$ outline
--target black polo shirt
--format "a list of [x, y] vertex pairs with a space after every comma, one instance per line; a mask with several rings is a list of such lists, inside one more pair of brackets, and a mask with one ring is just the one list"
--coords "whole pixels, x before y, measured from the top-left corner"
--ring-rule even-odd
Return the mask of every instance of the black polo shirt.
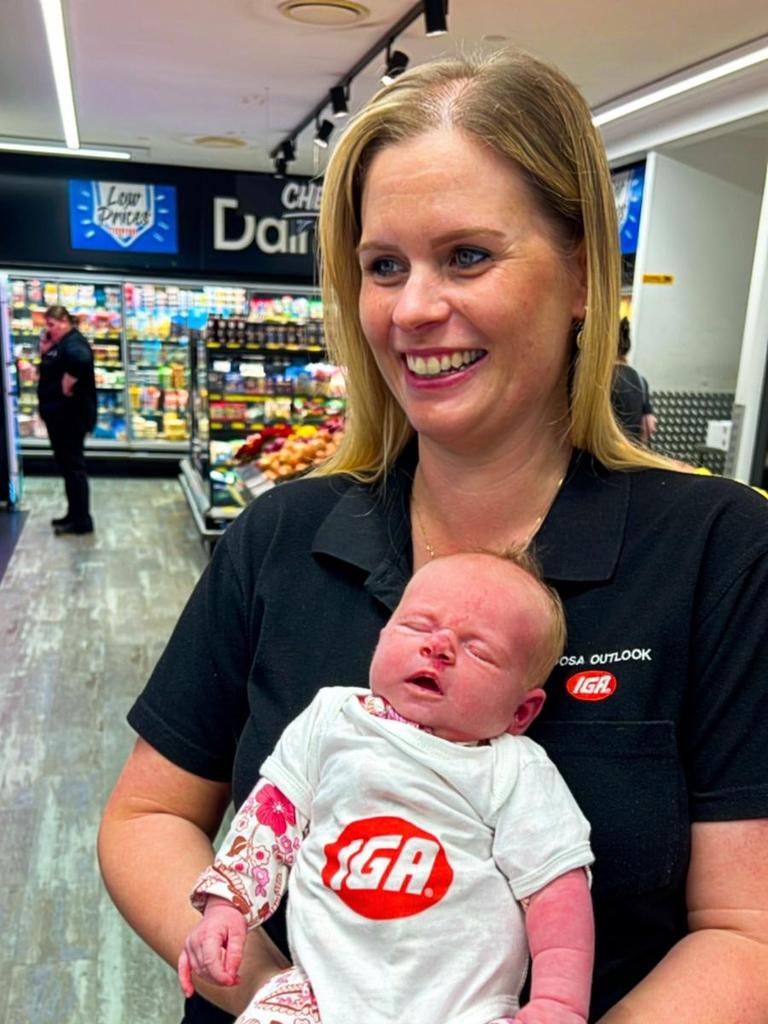
[[[64, 422], [69, 423], [84, 431], [92, 430], [96, 422], [97, 400], [95, 382], [93, 353], [87, 340], [76, 328], [72, 329], [41, 357], [37, 390], [40, 415], [47, 424], [55, 427]], [[76, 379], [71, 396], [65, 396], [62, 389], [62, 381], [66, 372]]]
[[[546, 576], [564, 599], [569, 629], [567, 652], [548, 682], [545, 709], [530, 731], [557, 763], [592, 825], [597, 943], [592, 1019], [597, 1019], [647, 972], [686, 931], [685, 886], [691, 822], [768, 816], [768, 503], [749, 489], [729, 481], [657, 470], [610, 472], [579, 452], [536, 540], [536, 551]], [[302, 480], [279, 486], [248, 507], [222, 538], [146, 688], [128, 715], [131, 725], [161, 753], [191, 773], [232, 782], [235, 804], [241, 804], [257, 777], [258, 770], [286, 723], [307, 705], [320, 686], [365, 683], [374, 646], [411, 573], [409, 502], [413, 452], [406, 454], [381, 488], [369, 489], [341, 477]], [[228, 1020], [196, 999], [188, 1004], [187, 1022]], [[266, 923], [274, 936], [281, 936], [279, 921]], [[489, 941], [476, 922], [477, 943]]]

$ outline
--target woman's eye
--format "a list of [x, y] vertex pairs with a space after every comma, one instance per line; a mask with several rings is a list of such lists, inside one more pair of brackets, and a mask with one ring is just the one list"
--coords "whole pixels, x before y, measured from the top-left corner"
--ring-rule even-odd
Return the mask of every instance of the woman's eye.
[[452, 256], [452, 260], [459, 269], [471, 269], [476, 267], [489, 258], [489, 254], [484, 250], [468, 247], [462, 247], [455, 250]]
[[403, 265], [397, 260], [391, 257], [380, 257], [371, 261], [366, 268], [367, 273], [374, 276], [383, 277], [389, 277], [397, 274], [403, 272]]

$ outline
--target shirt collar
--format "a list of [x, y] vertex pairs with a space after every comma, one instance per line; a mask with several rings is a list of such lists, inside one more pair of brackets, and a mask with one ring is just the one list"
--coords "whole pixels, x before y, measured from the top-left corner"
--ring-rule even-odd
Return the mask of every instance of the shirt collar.
[[[333, 557], [366, 572], [365, 588], [389, 608], [395, 607], [412, 572], [412, 558], [409, 507], [411, 487], [416, 464], [416, 447], [413, 442], [405, 450], [383, 482], [372, 487], [353, 483], [342, 494], [315, 534], [312, 553]], [[608, 580], [614, 572], [622, 545], [629, 502], [630, 473], [609, 471], [585, 452], [575, 451], [563, 484], [535, 539], [534, 550], [545, 578], [552, 581], [579, 582]]]
[[412, 555], [409, 508], [411, 487], [416, 463], [415, 445], [409, 445], [383, 481], [373, 486], [352, 483], [342, 495], [321, 524], [314, 537], [312, 548], [314, 554], [329, 555], [367, 572], [365, 587], [375, 597], [392, 610], [396, 606], [412, 573]]
[[623, 542], [629, 506], [631, 479], [631, 472], [608, 470], [587, 452], [575, 450], [565, 480], [535, 539], [533, 549], [546, 580], [569, 582], [603, 581], [610, 579], [616, 568]]

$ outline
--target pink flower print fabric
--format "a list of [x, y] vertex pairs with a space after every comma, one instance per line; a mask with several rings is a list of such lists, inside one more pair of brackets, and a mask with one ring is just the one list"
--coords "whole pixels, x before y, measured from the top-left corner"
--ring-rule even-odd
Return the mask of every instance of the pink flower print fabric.
[[383, 698], [372, 694], [358, 697], [359, 702], [366, 711], [373, 716], [376, 717], [408, 724], [416, 728], [429, 733], [433, 731], [429, 727], [425, 726], [406, 718], [398, 713], [390, 703]]
[[192, 905], [202, 912], [208, 895], [218, 895], [230, 901], [245, 917], [249, 929], [257, 926], [273, 914], [286, 890], [289, 871], [301, 843], [306, 822], [300, 822], [295, 806], [276, 786], [264, 779], [260, 779], [236, 816], [213, 864], [200, 875], [191, 894]]
[[320, 1024], [320, 1017], [313, 991], [305, 973], [299, 968], [295, 966], [276, 975], [254, 995], [246, 1010], [235, 1024]]
[[281, 792], [277, 787], [269, 783], [259, 787], [255, 797], [258, 805], [256, 812], [257, 820], [262, 824], [268, 826], [278, 837], [285, 835], [288, 825], [296, 825], [296, 811], [293, 805]]

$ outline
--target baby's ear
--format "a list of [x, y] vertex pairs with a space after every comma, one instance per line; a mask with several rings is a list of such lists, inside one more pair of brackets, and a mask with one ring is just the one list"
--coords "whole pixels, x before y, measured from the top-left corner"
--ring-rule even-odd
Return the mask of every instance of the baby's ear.
[[546, 692], [541, 688], [536, 688], [529, 691], [515, 711], [513, 720], [506, 732], [515, 735], [523, 734], [540, 712], [546, 699]]

